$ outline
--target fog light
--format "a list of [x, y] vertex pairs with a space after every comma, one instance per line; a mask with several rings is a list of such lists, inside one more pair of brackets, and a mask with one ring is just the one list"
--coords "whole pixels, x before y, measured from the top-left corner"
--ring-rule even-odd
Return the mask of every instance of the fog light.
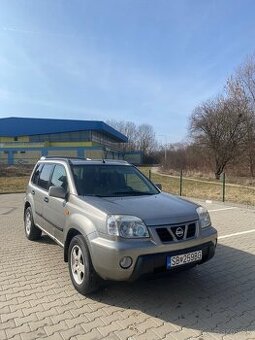
[[123, 257], [120, 261], [119, 263], [121, 268], [126, 269], [127, 269], [132, 265], [132, 261], [133, 262], [131, 257], [127, 256], [125, 257]]

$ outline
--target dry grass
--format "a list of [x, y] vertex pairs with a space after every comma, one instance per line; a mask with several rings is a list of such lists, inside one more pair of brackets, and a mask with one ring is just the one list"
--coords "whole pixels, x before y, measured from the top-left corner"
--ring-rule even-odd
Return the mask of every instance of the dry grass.
[[[221, 182], [197, 180], [193, 178], [184, 178], [183, 183], [182, 196], [193, 197], [214, 200], [222, 200], [222, 184]], [[226, 187], [226, 192], [225, 201], [234, 202], [250, 205], [255, 205], [255, 188], [246, 186], [227, 184]], [[21, 192], [25, 192], [29, 177], [27, 176], [22, 176], [18, 177], [0, 177], [0, 193]], [[180, 182], [178, 176], [169, 177], [158, 174], [152, 173], [152, 181], [155, 183], [161, 183], [164, 191], [179, 195], [180, 191]], [[141, 167], [140, 169], [148, 178], [150, 168], [148, 167]]]
[[[194, 170], [185, 170], [183, 173], [185, 178], [186, 177], [192, 179], [202, 180], [207, 181], [218, 183], [218, 180], [215, 179], [215, 176], [213, 172], [206, 172]], [[234, 184], [246, 186], [253, 186], [255, 189], [255, 178], [240, 176], [235, 176], [226, 172], [226, 177], [228, 184]], [[171, 169], [166, 170], [160, 169], [161, 174], [165, 174], [179, 177], [180, 175], [180, 171], [178, 171]]]
[[26, 191], [26, 187], [29, 179], [29, 177], [23, 176], [21, 177], [0, 177], [0, 193], [22, 192], [24, 192]]
[[[205, 180], [206, 181], [200, 180], [202, 179], [197, 180], [193, 178], [183, 178], [182, 193], [183, 196], [200, 198], [204, 199], [215, 200], [222, 200], [222, 183], [218, 182]], [[255, 188], [253, 187], [243, 186], [235, 184], [227, 184], [226, 187], [225, 197], [225, 201], [247, 204], [248, 205], [255, 205]], [[169, 177], [158, 174], [152, 173], [152, 178], [151, 178], [154, 183], [158, 183], [162, 184], [162, 189], [167, 192], [179, 195], [180, 191], [180, 181], [179, 176], [173, 176]], [[149, 168], [141, 167], [140, 170], [149, 178]]]

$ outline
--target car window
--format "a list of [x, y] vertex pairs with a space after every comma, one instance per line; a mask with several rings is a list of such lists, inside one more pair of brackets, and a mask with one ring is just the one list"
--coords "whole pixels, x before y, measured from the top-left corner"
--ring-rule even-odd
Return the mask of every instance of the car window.
[[151, 182], [133, 166], [113, 165], [74, 165], [72, 169], [75, 181], [77, 191], [79, 195], [111, 196], [126, 196], [149, 195], [158, 194], [159, 192]]
[[147, 185], [142, 178], [137, 176], [137, 174], [131, 173], [130, 173], [126, 175], [126, 182], [127, 186], [133, 189], [133, 190], [137, 190], [143, 192], [148, 192], [148, 190], [149, 190]]
[[54, 164], [44, 164], [44, 165], [40, 174], [38, 181], [38, 186], [39, 186], [44, 189], [48, 190], [49, 186], [49, 180], [51, 176], [53, 168], [54, 168]]
[[49, 185], [54, 186], [61, 187], [66, 190], [67, 190], [68, 187], [67, 176], [64, 166], [60, 165], [56, 165], [53, 172], [51, 180], [51, 184]]
[[37, 185], [38, 183], [39, 178], [40, 174], [41, 170], [42, 172], [43, 164], [41, 163], [37, 165], [34, 171], [32, 178], [32, 183]]

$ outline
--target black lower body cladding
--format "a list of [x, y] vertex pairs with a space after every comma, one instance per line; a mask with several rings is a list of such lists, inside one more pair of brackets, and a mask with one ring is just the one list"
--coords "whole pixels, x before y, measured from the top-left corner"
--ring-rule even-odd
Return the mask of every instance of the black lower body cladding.
[[[153, 276], [159, 274], [168, 274], [193, 267], [196, 265], [204, 263], [210, 259], [214, 256], [215, 252], [216, 245], [212, 242], [208, 242], [191, 248], [182, 249], [177, 251], [161, 253], [158, 254], [144, 255], [138, 257], [134, 270], [129, 280], [130, 281], [134, 281], [145, 276]], [[202, 259], [197, 262], [194, 262], [175, 267], [169, 270], [166, 264], [168, 256], [173, 256], [192, 252], [202, 250]]]

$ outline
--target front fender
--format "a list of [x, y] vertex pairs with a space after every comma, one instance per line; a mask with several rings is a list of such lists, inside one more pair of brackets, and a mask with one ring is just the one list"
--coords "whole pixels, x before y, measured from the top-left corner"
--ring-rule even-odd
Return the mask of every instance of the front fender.
[[82, 215], [78, 214], [72, 214], [68, 220], [68, 222], [65, 229], [64, 230], [64, 261], [67, 262], [68, 258], [68, 250], [71, 240], [75, 235], [79, 234], [83, 235], [85, 239], [89, 249], [89, 251], [91, 251], [91, 247], [89, 242], [88, 241], [88, 235], [93, 234], [91, 233], [96, 233], [96, 228], [93, 222], [88, 218]]
[[88, 218], [79, 214], [73, 214], [69, 217], [67, 225], [65, 229], [64, 240], [66, 240], [66, 238], [70, 229], [74, 229], [78, 231], [81, 234], [85, 236], [86, 236], [96, 231], [96, 228], [93, 222]]

